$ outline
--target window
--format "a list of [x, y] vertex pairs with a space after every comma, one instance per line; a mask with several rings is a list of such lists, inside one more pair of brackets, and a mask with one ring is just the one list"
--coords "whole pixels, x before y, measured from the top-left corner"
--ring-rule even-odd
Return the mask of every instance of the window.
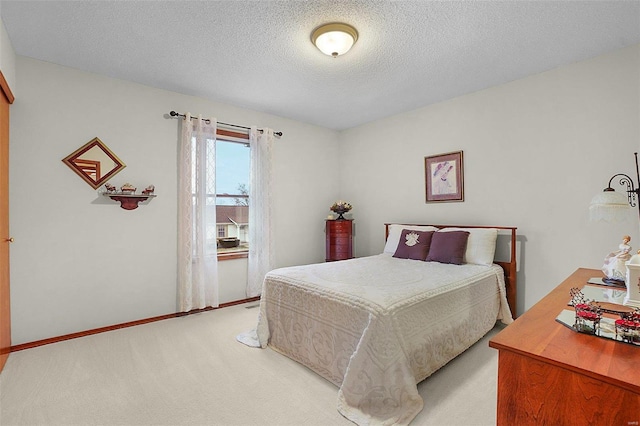
[[249, 186], [250, 150], [247, 141], [239, 142], [219, 137], [216, 143], [216, 192], [215, 201], [216, 207], [217, 227], [225, 227], [225, 236], [218, 239], [218, 253], [235, 253], [248, 251], [249, 202]]
[[[216, 217], [215, 224], [207, 219], [206, 243], [211, 249], [216, 248], [219, 259], [239, 256], [232, 255], [248, 254], [249, 190], [250, 152], [247, 134], [226, 131], [218, 129], [217, 141], [207, 140], [206, 169], [204, 176], [212, 176], [215, 170], [215, 194], [213, 179], [206, 178], [205, 189], [207, 195], [205, 215], [210, 217], [215, 210]], [[196, 163], [194, 160], [193, 177], [193, 192], [195, 203]], [[196, 157], [195, 142], [192, 155]], [[215, 145], [215, 156], [212, 154]]]

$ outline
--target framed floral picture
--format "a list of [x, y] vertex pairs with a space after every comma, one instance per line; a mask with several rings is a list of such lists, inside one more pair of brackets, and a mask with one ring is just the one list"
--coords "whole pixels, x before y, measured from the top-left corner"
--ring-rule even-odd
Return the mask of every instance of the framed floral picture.
[[426, 202], [445, 202], [464, 201], [463, 162], [463, 151], [458, 151], [449, 153], [425, 157]]

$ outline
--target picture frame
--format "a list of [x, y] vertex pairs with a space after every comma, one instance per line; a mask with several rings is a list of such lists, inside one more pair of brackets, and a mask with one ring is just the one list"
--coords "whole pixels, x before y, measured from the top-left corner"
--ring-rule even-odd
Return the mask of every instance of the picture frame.
[[84, 145], [70, 154], [61, 161], [65, 164], [94, 189], [97, 189], [127, 166], [97, 137], [95, 137]]
[[437, 202], [460, 202], [464, 201], [464, 176], [463, 151], [452, 152], [425, 157], [425, 181], [426, 203]]

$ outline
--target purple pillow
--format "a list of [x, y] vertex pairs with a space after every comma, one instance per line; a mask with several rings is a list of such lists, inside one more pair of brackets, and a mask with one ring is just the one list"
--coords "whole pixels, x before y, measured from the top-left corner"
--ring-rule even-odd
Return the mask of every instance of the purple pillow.
[[426, 259], [430, 246], [432, 237], [434, 233], [433, 231], [419, 231], [403, 229], [401, 233], [398, 245], [393, 257], [407, 259], [419, 260], [423, 261]]
[[460, 265], [464, 263], [464, 256], [466, 249], [468, 238], [470, 233], [465, 231], [453, 231], [449, 232], [437, 232], [432, 236], [431, 245], [426, 261], [433, 261], [443, 263]]

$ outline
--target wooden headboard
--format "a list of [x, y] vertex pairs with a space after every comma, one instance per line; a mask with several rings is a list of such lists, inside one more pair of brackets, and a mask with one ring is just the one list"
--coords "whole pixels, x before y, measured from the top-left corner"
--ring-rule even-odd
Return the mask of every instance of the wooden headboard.
[[[504, 271], [507, 299], [513, 318], [517, 318], [517, 270], [516, 247], [516, 233], [517, 227], [491, 226], [456, 225], [442, 225], [420, 224], [399, 224], [397, 225], [416, 226], [432, 226], [440, 229], [453, 227], [458, 228], [469, 228], [498, 229], [498, 231], [509, 232], [511, 236], [510, 243], [510, 261], [495, 261], [494, 263], [502, 267]], [[389, 226], [392, 223], [385, 223], [385, 242], [389, 234]]]

